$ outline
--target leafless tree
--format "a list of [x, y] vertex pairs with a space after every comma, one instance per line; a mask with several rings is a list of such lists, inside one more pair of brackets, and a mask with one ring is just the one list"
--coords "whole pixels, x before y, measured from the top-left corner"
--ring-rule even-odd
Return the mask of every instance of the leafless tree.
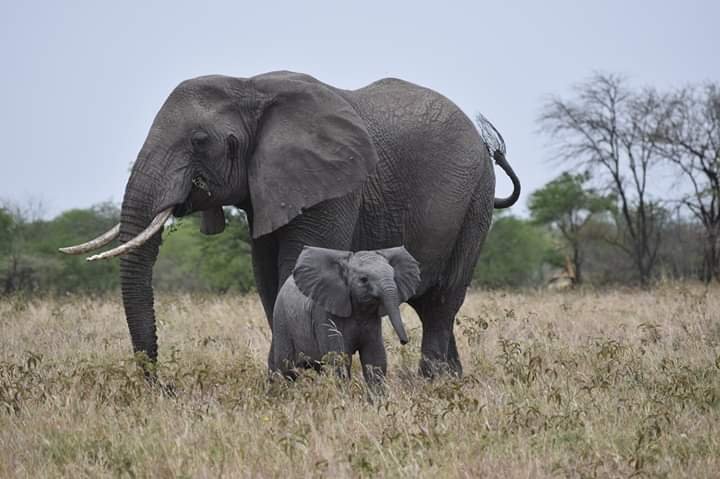
[[587, 81], [576, 86], [574, 99], [551, 98], [544, 106], [539, 121], [542, 131], [550, 134], [558, 148], [561, 159], [594, 173], [594, 177], [604, 180], [605, 185], [617, 199], [617, 237], [607, 239], [631, 257], [642, 284], [648, 284], [657, 260], [665, 211], [658, 201], [653, 200], [648, 190], [648, 179], [651, 169], [660, 161], [654, 138], [646, 134], [648, 122], [654, 120], [657, 107], [656, 98], [639, 94], [628, 86], [624, 79], [614, 75], [596, 74]]
[[720, 282], [720, 84], [708, 84], [703, 86], [691, 86], [680, 89], [662, 97], [663, 108], [655, 110], [654, 126], [648, 131], [660, 156], [675, 167], [683, 184], [689, 184], [689, 189], [682, 192], [680, 201], [704, 227], [704, 243], [702, 277], [707, 283], [714, 279]]

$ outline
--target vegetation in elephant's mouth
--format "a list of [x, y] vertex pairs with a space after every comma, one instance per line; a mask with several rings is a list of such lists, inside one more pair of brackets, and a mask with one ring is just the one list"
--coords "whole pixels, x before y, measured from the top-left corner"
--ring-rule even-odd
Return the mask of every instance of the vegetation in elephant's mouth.
[[193, 202], [192, 198], [194, 192], [204, 192], [209, 197], [213, 196], [206, 177], [202, 175], [197, 175], [192, 178], [191, 182], [192, 184], [190, 193], [184, 202], [176, 206], [173, 211], [173, 215], [177, 217], [182, 217], [193, 211]]
[[157, 314], [161, 339], [160, 376], [175, 385], [176, 397], [167, 397], [149, 388], [128, 357], [127, 332], [119, 299], [72, 296], [28, 300], [20, 296], [0, 298], [0, 322], [3, 332], [0, 367], [0, 477], [30, 476], [293, 477], [527, 477], [714, 477], [720, 468], [718, 425], [720, 419], [720, 293], [690, 284], [670, 284], [655, 290], [550, 293], [474, 292], [462, 308], [456, 331], [466, 373], [463, 379], [423, 380], [416, 375], [420, 339], [419, 322], [408, 307], [403, 309], [412, 342], [399, 347], [390, 327], [384, 329], [389, 365], [387, 395], [370, 402], [355, 360], [354, 381], [345, 385], [307, 371], [296, 384], [267, 383], [266, 363], [270, 334], [257, 296], [157, 295]]
[[202, 175], [196, 175], [192, 180], [192, 185], [196, 190], [200, 190], [206, 192], [209, 197], [212, 197], [212, 193], [210, 189], [206, 178]]

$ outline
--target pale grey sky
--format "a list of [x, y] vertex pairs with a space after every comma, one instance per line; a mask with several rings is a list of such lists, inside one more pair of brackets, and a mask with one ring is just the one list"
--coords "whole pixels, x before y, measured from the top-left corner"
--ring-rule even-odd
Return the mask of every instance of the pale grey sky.
[[[571, 85], [597, 71], [623, 73], [636, 83], [667, 87], [720, 78], [719, 33], [720, 1], [508, 1], [482, 2], [362, 1], [247, 2], [127, 1], [0, 1], [0, 106], [0, 198], [20, 203], [41, 199], [48, 217], [72, 207], [86, 207], [105, 200], [121, 201], [130, 162], [134, 160], [157, 110], [175, 85], [191, 76], [218, 73], [245, 77], [272, 70], [285, 69], [307, 73], [338, 87], [355, 88], [389, 75], [431, 87], [451, 98], [472, 118], [480, 111], [498, 126], [508, 144], [508, 156], [523, 182], [524, 196], [559, 173], [535, 121], [544, 98], [551, 94], [569, 94]], [[508, 194], [509, 182], [501, 180], [497, 193]]]

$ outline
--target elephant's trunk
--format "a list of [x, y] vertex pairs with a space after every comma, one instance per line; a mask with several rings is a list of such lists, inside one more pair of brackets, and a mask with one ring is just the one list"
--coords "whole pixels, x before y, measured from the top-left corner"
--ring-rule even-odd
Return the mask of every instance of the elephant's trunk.
[[381, 298], [382, 304], [400, 341], [403, 345], [408, 343], [408, 337], [403, 324], [399, 308], [400, 303], [396, 286], [394, 281], [389, 281], [382, 285]]
[[[152, 270], [158, 254], [162, 231], [162, 227], [149, 239], [120, 258], [121, 283], [123, 302], [134, 351], [146, 354], [148, 360], [155, 361], [157, 357], [157, 342], [152, 281]], [[128, 183], [123, 202], [121, 214], [120, 242], [125, 243], [137, 237], [151, 223], [153, 208], [153, 185], [150, 178], [141, 174], [133, 174]]]

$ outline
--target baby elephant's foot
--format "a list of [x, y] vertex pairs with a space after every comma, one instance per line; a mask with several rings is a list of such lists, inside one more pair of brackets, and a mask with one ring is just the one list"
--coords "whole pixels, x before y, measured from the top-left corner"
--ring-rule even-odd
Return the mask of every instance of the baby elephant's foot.
[[338, 379], [346, 381], [350, 379], [351, 375], [351, 358], [347, 353], [332, 351], [325, 354], [322, 359], [323, 366], [329, 371], [333, 371], [335, 375]]
[[385, 393], [385, 384], [386, 370], [385, 368], [371, 365], [365, 365], [363, 368], [364, 376], [368, 387], [368, 391], [371, 396], [383, 396]]

